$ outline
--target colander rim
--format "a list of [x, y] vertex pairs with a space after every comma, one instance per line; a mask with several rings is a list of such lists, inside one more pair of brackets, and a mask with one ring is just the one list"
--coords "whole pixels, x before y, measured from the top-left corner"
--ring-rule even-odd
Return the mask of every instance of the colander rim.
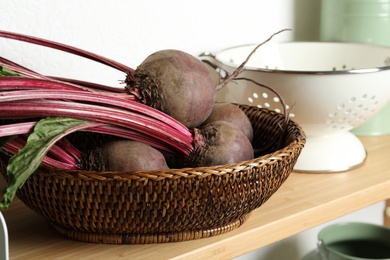
[[[299, 70], [277, 69], [273, 69], [261, 68], [250, 66], [245, 66], [245, 71], [254, 71], [270, 73], [287, 74], [294, 74], [325, 75], [337, 75], [360, 74], [375, 73], [390, 70], [390, 64], [383, 66], [371, 67], [355, 69], [331, 70], [321, 70], [317, 71], [307, 70]], [[390, 46], [379, 45], [375, 44], [354, 42], [339, 42], [325, 41], [321, 42], [305, 41], [288, 41], [284, 42], [280, 42], [275, 44], [318, 44], [332, 44], [343, 45], [368, 46], [377, 48], [388, 49], [390, 54]], [[219, 62], [223, 64], [234, 68], [239, 65], [232, 62], [223, 61], [219, 58], [219, 54], [223, 52], [238, 48], [246, 47], [251, 46], [255, 46], [258, 44], [243, 44], [241, 45], [233, 46], [222, 50], [213, 55], [215, 59]], [[211, 53], [206, 53], [202, 55], [212, 55]]]

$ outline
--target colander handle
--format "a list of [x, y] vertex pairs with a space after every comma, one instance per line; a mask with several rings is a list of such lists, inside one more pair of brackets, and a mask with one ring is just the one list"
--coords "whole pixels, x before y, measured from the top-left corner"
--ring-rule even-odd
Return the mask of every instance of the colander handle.
[[222, 78], [226, 77], [226, 75], [231, 73], [236, 69], [223, 63], [219, 61], [216, 57], [216, 55], [209, 52], [203, 52], [203, 53], [199, 55], [200, 60], [210, 67]]
[[220, 67], [221, 63], [217, 60], [215, 55], [209, 52], [204, 52], [200, 54], [199, 57], [201, 61], [213, 68], [216, 69]]

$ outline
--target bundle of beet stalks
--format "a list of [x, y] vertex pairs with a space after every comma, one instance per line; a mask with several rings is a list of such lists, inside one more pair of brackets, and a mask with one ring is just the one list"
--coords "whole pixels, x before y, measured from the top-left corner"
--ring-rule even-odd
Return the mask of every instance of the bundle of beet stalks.
[[[3, 200], [0, 204], [0, 209], [7, 209], [17, 191], [31, 174], [39, 167], [44, 167], [71, 170], [122, 171], [130, 172], [135, 171], [162, 170], [172, 167], [191, 167], [219, 165], [252, 159], [255, 155], [251, 144], [251, 124], [243, 112], [237, 107], [230, 104], [215, 104], [216, 92], [232, 80], [240, 80], [239, 75], [251, 55], [263, 44], [271, 39], [275, 34], [258, 46], [235, 72], [222, 79], [219, 85], [215, 83], [206, 65], [196, 57], [179, 50], [162, 50], [148, 56], [135, 70], [124, 65], [93, 53], [60, 43], [34, 37], [0, 30], [0, 37], [27, 42], [68, 52], [106, 65], [122, 71], [125, 75], [123, 89], [85, 81], [43, 75], [0, 56], [0, 154], [3, 162], [6, 161], [8, 185], [3, 192]], [[81, 149], [69, 138], [77, 132], [84, 132], [113, 137], [104, 142], [99, 142], [90, 145], [87, 151]]]

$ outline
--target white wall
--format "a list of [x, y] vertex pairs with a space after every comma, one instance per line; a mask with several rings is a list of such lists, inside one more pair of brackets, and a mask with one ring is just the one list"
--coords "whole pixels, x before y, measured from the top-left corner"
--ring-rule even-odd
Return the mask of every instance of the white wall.
[[[173, 0], [156, 1], [146, 0], [133, 1], [117, 0], [106, 1], [100, 0], [71, 0], [63, 1], [41, 0], [32, 1], [24, 0], [12, 1], [0, 0], [0, 29], [37, 36], [65, 43], [97, 53], [118, 61], [134, 68], [148, 55], [157, 50], [168, 48], [180, 49], [196, 55], [204, 51], [215, 51], [236, 45], [261, 42], [280, 29], [291, 28], [294, 32], [286, 32], [276, 37], [274, 41], [293, 40], [316, 40], [318, 36], [319, 0], [271, 0], [212, 1], [208, 0], [187, 1]], [[124, 79], [124, 75], [107, 67], [64, 53], [10, 40], [0, 39], [0, 55], [45, 74], [70, 77], [119, 86], [119, 81]], [[315, 247], [317, 234], [320, 226], [241, 257], [239, 259], [298, 259]], [[380, 203], [341, 219], [367, 221], [381, 224], [383, 203]]]
[[[157, 50], [168, 48], [180, 49], [195, 55], [205, 51], [216, 51], [230, 46], [248, 43], [262, 42], [273, 33], [281, 29], [294, 27], [293, 14], [293, 0], [271, 0], [212, 1], [208, 0], [187, 1], [171, 0], [158, 1], [146, 0], [133, 1], [117, 0], [106, 1], [100, 0], [72, 0], [62, 1], [40, 0], [33, 1], [25, 0], [12, 1], [0, 0], [0, 29], [37, 36], [65, 43], [94, 52], [118, 61], [134, 68], [148, 55]], [[116, 85], [124, 76], [92, 62], [54, 51], [8, 40], [0, 39], [0, 54], [43, 73], [59, 75]], [[294, 33], [286, 32], [274, 40], [291, 40]]]

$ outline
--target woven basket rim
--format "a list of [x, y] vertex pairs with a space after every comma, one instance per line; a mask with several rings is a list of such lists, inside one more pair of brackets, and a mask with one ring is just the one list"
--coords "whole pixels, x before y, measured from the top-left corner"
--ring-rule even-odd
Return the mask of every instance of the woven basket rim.
[[[297, 123], [290, 119], [287, 125], [291, 126], [299, 132], [297, 139], [285, 146], [273, 152], [262, 155], [253, 159], [229, 164], [202, 167], [186, 168], [174, 168], [163, 170], [137, 171], [131, 172], [124, 172], [108, 171], [104, 172], [80, 170], [67, 170], [59, 169], [54, 171], [52, 170], [46, 170], [37, 171], [41, 174], [46, 174], [71, 177], [76, 178], [104, 180], [112, 180], [127, 179], [131, 180], [150, 179], [155, 180], [184, 178], [203, 177], [212, 175], [216, 175], [220, 176], [226, 174], [247, 170], [260, 165], [276, 163], [278, 161], [283, 160], [283, 157], [289, 156], [297, 150], [299, 150], [303, 148], [306, 142], [306, 136], [302, 128]], [[283, 114], [264, 108], [260, 108], [274, 115], [281, 115]]]

